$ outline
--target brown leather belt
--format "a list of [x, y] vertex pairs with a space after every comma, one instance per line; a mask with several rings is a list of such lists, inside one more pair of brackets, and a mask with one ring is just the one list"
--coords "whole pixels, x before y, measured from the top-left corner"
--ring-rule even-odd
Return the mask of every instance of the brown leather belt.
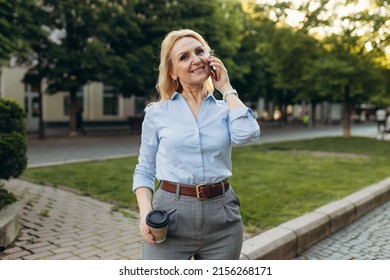
[[[225, 193], [229, 188], [229, 182], [225, 180], [221, 182], [213, 184], [206, 184], [192, 185], [180, 184], [180, 192], [179, 190], [180, 195], [191, 196], [196, 197], [201, 200], [218, 196], [222, 195], [224, 193], [222, 187], [224, 186]], [[176, 192], [177, 183], [172, 182], [163, 180], [160, 183], [160, 189], [173, 193], [177, 193]]]

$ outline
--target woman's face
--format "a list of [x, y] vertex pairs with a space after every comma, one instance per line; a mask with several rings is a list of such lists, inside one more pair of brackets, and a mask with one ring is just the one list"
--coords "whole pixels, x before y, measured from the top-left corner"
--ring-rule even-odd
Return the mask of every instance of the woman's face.
[[173, 69], [171, 75], [172, 79], [179, 80], [183, 87], [187, 86], [202, 85], [207, 79], [210, 75], [210, 68], [207, 59], [210, 55], [199, 41], [192, 37], [184, 37], [176, 41], [171, 51], [171, 57]]

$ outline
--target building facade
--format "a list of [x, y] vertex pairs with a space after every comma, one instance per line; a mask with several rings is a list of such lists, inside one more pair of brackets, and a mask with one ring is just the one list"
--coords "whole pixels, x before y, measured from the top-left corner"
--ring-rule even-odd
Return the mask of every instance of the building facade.
[[[85, 125], [96, 125], [131, 124], [134, 120], [139, 127], [139, 119], [143, 116], [146, 103], [146, 98], [133, 96], [126, 98], [113, 92], [112, 87], [103, 84], [99, 82], [91, 82], [86, 85], [77, 93], [78, 103], [83, 109], [83, 120]], [[28, 132], [34, 132], [38, 131], [39, 118], [39, 102], [38, 85], [23, 82], [27, 69], [16, 67], [4, 67], [0, 69], [0, 97], [13, 99], [23, 107], [27, 115], [26, 124], [26, 128]], [[288, 105], [286, 109], [288, 123], [301, 122], [305, 114], [314, 115], [314, 121], [327, 124], [340, 122], [342, 115], [342, 107], [340, 103], [321, 102], [313, 109], [309, 102], [304, 102]], [[42, 100], [42, 108], [43, 120], [46, 127], [61, 126], [69, 126], [69, 106], [70, 101], [68, 92], [59, 92], [51, 95], [43, 93]], [[272, 101], [267, 101], [259, 97], [257, 104], [246, 104], [256, 110], [259, 120], [264, 121], [278, 120], [281, 115], [281, 109], [274, 105]], [[43, 92], [46, 86], [44, 81], [42, 85]]]
[[[84, 86], [77, 94], [78, 102], [83, 109], [83, 119], [86, 124], [91, 123], [96, 123], [101, 124], [126, 123], [129, 117], [133, 117], [142, 116], [145, 105], [145, 98], [133, 96], [126, 98], [120, 95], [113, 93], [112, 88], [99, 82], [91, 82]], [[38, 85], [24, 83], [23, 80], [27, 70], [19, 67], [3, 67], [0, 71], [0, 97], [6, 98], [14, 100], [23, 107], [27, 115], [26, 124], [27, 131], [33, 132], [38, 130], [39, 114], [39, 105]], [[59, 92], [52, 95], [43, 93], [42, 98], [42, 110], [43, 120], [46, 126], [54, 126], [67, 125], [69, 121], [69, 92]], [[44, 92], [46, 84], [43, 82], [42, 88]]]

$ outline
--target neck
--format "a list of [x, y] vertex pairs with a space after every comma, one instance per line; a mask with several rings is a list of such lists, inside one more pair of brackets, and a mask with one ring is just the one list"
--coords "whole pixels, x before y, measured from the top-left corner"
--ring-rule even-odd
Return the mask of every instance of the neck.
[[207, 95], [207, 91], [202, 87], [203, 88], [189, 88], [185, 89], [182, 91], [182, 95], [187, 102], [194, 102], [198, 104], [200, 104], [202, 101]]

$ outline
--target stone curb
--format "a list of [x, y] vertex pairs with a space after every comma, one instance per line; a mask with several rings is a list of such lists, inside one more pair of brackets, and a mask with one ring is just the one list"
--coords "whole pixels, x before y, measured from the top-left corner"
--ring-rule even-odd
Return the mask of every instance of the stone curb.
[[356, 220], [375, 208], [390, 200], [390, 176], [389, 178], [367, 187], [340, 200], [332, 202], [309, 213], [286, 222], [276, 227], [244, 241], [240, 259], [243, 260], [274, 260], [291, 259], [326, 237]]
[[0, 211], [0, 248], [5, 248], [14, 241], [19, 233], [20, 226], [19, 221], [19, 204], [20, 203], [16, 202], [7, 206]]
[[70, 160], [54, 162], [45, 163], [33, 164], [28, 164], [27, 169], [41, 168], [46, 167], [60, 166], [70, 164], [84, 163], [98, 161], [104, 161], [116, 159], [120, 159], [134, 156], [138, 156], [138, 154], [133, 153], [131, 154], [126, 154], [111, 156], [107, 156], [103, 158], [91, 158]]

